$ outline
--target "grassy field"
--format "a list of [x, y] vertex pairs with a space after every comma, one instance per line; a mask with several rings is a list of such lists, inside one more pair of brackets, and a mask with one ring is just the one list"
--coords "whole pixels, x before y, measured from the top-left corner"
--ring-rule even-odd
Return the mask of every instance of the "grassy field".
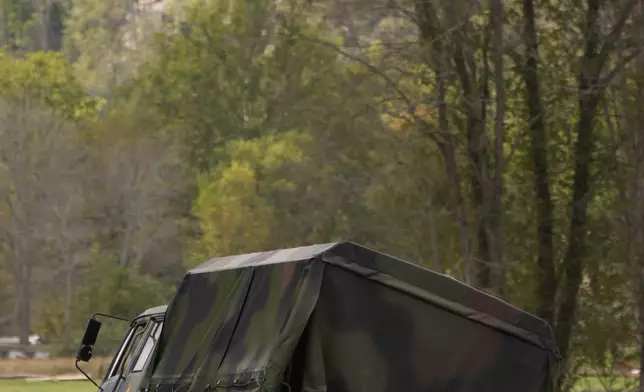
[[[58, 358], [47, 360], [0, 360], [0, 376], [20, 373], [51, 376], [70, 375], [77, 375], [78, 373], [74, 366], [74, 358]], [[20, 380], [0, 380], [0, 392], [96, 392], [96, 388], [88, 381], [33, 381], [29, 382]], [[608, 378], [587, 377], [577, 381], [573, 392], [612, 392], [630, 390], [637, 380], [618, 377]], [[88, 364], [81, 364], [82, 368], [89, 373], [96, 380], [100, 380], [111, 359], [96, 357]]]
[[[12, 360], [0, 359], [0, 376], [5, 376], [19, 374], [28, 374], [46, 376], [77, 375], [78, 371], [75, 368], [73, 358], [54, 358], [56, 359], [42, 360], [27, 359], [21, 360]], [[34, 381], [12, 380], [0, 380], [0, 392], [96, 392], [97, 388], [87, 380], [79, 381]], [[98, 380], [102, 377], [103, 373], [109, 364], [109, 358], [99, 358], [92, 358], [91, 363], [79, 365], [94, 378]]]
[[[75, 367], [75, 360], [72, 358], [55, 358], [53, 359], [28, 359], [16, 360], [0, 359], [0, 375], [27, 374], [54, 376], [66, 374], [79, 374]], [[93, 378], [101, 378], [109, 365], [110, 358], [95, 357], [90, 362], [80, 364], [81, 368], [90, 374]], [[0, 392], [5, 391], [0, 388]]]
[[96, 392], [97, 388], [88, 381], [55, 382], [32, 382], [9, 380], [0, 380], [0, 391], [5, 392]]
[[[12, 380], [8, 381], [0, 380], [0, 391], [3, 392], [96, 392], [96, 388], [88, 381], [54, 382], [36, 382], [16, 381]], [[581, 382], [575, 389], [576, 392], [593, 392], [618, 391], [622, 391], [625, 389], [615, 388], [613, 384], [613, 388], [607, 389], [598, 380], [588, 380]]]

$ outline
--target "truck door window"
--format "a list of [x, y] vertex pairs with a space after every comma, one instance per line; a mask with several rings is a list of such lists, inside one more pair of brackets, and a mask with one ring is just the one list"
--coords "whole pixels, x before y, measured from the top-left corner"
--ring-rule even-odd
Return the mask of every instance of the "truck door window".
[[162, 322], [155, 322], [142, 350], [131, 372], [140, 372], [143, 368], [147, 361], [154, 348], [155, 347], [161, 333], [162, 327]]
[[140, 342], [145, 332], [145, 324], [140, 324], [135, 327], [134, 334], [127, 347], [122, 358], [122, 361], [116, 367], [116, 374], [124, 374], [128, 369], [133, 357], [136, 353]]

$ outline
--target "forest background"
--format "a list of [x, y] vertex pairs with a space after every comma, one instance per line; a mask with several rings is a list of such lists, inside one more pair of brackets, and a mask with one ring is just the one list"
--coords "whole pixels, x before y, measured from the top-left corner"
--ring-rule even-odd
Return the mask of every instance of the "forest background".
[[596, 375], [606, 390], [621, 390], [639, 381], [635, 371], [644, 360], [644, 108], [644, 3], [640, 0], [182, 0], [0, 0], [0, 254], [0, 334], [17, 334], [25, 343], [30, 333], [40, 333], [69, 353], [77, 341], [88, 316], [96, 311], [132, 316], [149, 306], [165, 304], [185, 270], [210, 257], [349, 239], [459, 278], [540, 316], [552, 325], [567, 366], [558, 388], [566, 391], [580, 376]]

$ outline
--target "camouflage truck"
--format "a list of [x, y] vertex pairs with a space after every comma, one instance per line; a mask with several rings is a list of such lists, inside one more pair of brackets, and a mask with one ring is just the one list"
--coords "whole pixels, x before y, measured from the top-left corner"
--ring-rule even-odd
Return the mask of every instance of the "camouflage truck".
[[[85, 333], [77, 354], [76, 363], [77, 369], [96, 385], [99, 391], [107, 392], [136, 391], [141, 381], [141, 377], [150, 363], [150, 356], [157, 344], [163, 326], [167, 304], [147, 309], [132, 320], [116, 316], [100, 313], [94, 314], [88, 321]], [[87, 362], [91, 359], [93, 350], [99, 334], [101, 322], [96, 318], [100, 316], [124, 321], [128, 321], [130, 325], [113, 357], [100, 385], [95, 382], [91, 377], [78, 366], [79, 362]]]
[[547, 323], [494, 297], [446, 276], [351, 242], [341, 242], [212, 259], [187, 272], [167, 309], [163, 330], [137, 387], [138, 391], [161, 392], [233, 391], [238, 392], [390, 392], [551, 392], [562, 360], [551, 329]]

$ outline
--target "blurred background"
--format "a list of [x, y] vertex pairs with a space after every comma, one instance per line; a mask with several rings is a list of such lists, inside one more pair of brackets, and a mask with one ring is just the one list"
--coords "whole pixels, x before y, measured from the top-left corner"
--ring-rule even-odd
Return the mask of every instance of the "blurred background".
[[[167, 303], [186, 269], [212, 257], [349, 239], [460, 279], [550, 321], [567, 362], [561, 391], [644, 391], [639, 382], [644, 332], [644, 111], [644, 10], [640, 0], [234, 0], [0, 0], [0, 357], [0, 375], [74, 373], [72, 358], [88, 318], [94, 311], [132, 317], [146, 308]], [[96, 354], [109, 358], [127, 327], [108, 321], [101, 332]], [[0, 380], [1, 391], [24, 391], [28, 384]], [[105, 364], [95, 357], [91, 374], [99, 378]]]

